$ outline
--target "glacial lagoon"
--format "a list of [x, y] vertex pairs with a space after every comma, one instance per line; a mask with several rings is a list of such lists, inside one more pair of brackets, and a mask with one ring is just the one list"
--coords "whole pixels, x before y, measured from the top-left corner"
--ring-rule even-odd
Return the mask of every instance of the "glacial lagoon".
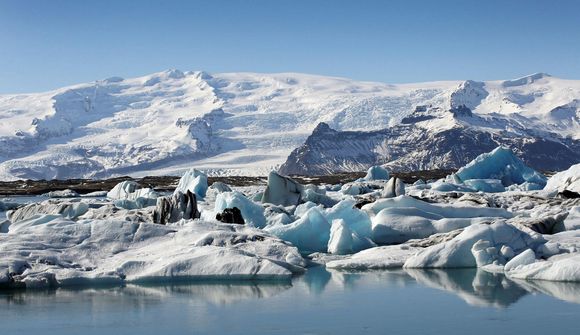
[[513, 281], [502, 275], [488, 273], [475, 269], [437, 270], [402, 270], [350, 273], [326, 270], [322, 267], [315, 267], [287, 282], [193, 282], [167, 286], [160, 285], [146, 286], [63, 288], [52, 290], [20, 290], [0, 291], [0, 316], [3, 334], [271, 334], [534, 334], [545, 334], [557, 329], [560, 334], [575, 334], [580, 313], [580, 283]]

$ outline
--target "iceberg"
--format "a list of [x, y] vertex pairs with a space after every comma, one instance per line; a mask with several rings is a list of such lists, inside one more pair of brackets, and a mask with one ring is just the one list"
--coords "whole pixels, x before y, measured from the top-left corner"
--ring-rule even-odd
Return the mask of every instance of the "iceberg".
[[381, 180], [389, 180], [389, 173], [386, 169], [381, 166], [373, 166], [368, 169], [367, 173], [364, 178], [364, 180], [368, 181]]
[[303, 253], [322, 252], [326, 253], [330, 237], [330, 224], [318, 207], [313, 207], [306, 212], [301, 218], [289, 224], [281, 226], [276, 225], [267, 227], [264, 230], [286, 241], [290, 242], [298, 248]]
[[117, 184], [112, 190], [107, 193], [107, 198], [114, 201], [115, 205], [121, 208], [132, 209], [142, 208], [156, 205], [156, 200], [159, 195], [156, 192], [149, 188], [144, 188], [138, 189], [139, 185], [133, 181], [124, 181]]
[[422, 249], [405, 245], [394, 245], [392, 246], [385, 246], [370, 248], [359, 252], [347, 258], [327, 262], [325, 267], [331, 269], [357, 271], [401, 268], [407, 259]]
[[51, 191], [42, 195], [51, 198], [73, 198], [80, 197], [80, 195], [75, 191], [70, 189], [67, 189], [63, 190], [59, 190]]
[[220, 182], [214, 182], [210, 187], [209, 185], [209, 190], [212, 190], [217, 193], [231, 192], [232, 190], [227, 184]]
[[355, 207], [356, 201], [352, 198], [346, 198], [331, 208], [325, 210], [324, 215], [329, 223], [335, 220], [342, 219], [349, 228], [351, 230], [359, 236], [365, 238], [370, 238], [371, 234], [371, 221], [367, 213]]
[[471, 218], [445, 218], [439, 215], [421, 210], [421, 209], [406, 207], [392, 207], [381, 210], [372, 220], [372, 240], [378, 244], [396, 244], [405, 242], [411, 239], [422, 239], [438, 233], [446, 233], [455, 230], [467, 227], [473, 224], [493, 222], [494, 218], [481, 217]]
[[267, 186], [262, 198], [262, 202], [285, 206], [296, 205], [300, 204], [302, 198], [301, 194], [303, 190], [303, 186], [289, 177], [282, 176], [274, 171], [271, 171], [268, 176]]
[[510, 278], [529, 280], [562, 281], [569, 282], [580, 282], [580, 253], [572, 253], [570, 254], [562, 254], [551, 257], [546, 260], [541, 260], [531, 259], [531, 255], [526, 255], [524, 260], [517, 266], [508, 268], [506, 263], [506, 275]]
[[196, 195], [196, 197], [200, 199], [204, 199], [206, 195], [208, 188], [208, 180], [206, 175], [197, 169], [192, 168], [186, 172], [180, 179], [174, 193], [180, 192], [185, 194], [189, 191]]
[[8, 233], [0, 234], [0, 285], [16, 287], [50, 287], [93, 284], [91, 285], [182, 281], [200, 279], [241, 280], [289, 280], [292, 274], [303, 272], [306, 263], [296, 248], [259, 230], [245, 226], [189, 220], [167, 226], [147, 223], [138, 224], [120, 220], [80, 220], [76, 222], [57, 216], [46, 215], [12, 224]]
[[390, 198], [405, 195], [405, 185], [403, 181], [399, 178], [395, 177], [392, 177], [385, 186], [384, 190], [383, 195], [386, 198]]
[[80, 201], [69, 201], [47, 200], [42, 202], [29, 204], [14, 210], [8, 211], [7, 214], [7, 219], [13, 223], [23, 221], [32, 218], [36, 216], [45, 214], [56, 215], [70, 219], [75, 219], [84, 214], [89, 210], [89, 206], [87, 203]]
[[457, 171], [454, 176], [458, 181], [463, 182], [474, 179], [497, 179], [501, 180], [502, 185], [507, 187], [513, 184], [521, 184], [525, 182], [536, 184], [542, 187], [546, 184], [546, 177], [526, 165], [507, 148], [499, 147], [490, 152], [482, 154], [477, 157], [472, 161]]
[[567, 170], [557, 173], [548, 180], [544, 190], [551, 192], [557, 192], [561, 193], [566, 191], [573, 192], [580, 195], [580, 163], [572, 166]]
[[386, 208], [404, 207], [411, 208], [415, 208], [421, 211], [437, 215], [444, 218], [467, 218], [490, 217], [513, 218], [513, 213], [501, 208], [475, 207], [458, 206], [447, 204], [433, 204], [404, 195], [394, 198], [384, 199], [380, 199], [372, 203], [363, 206], [362, 209], [373, 215], [377, 214], [382, 210]]
[[350, 254], [376, 246], [370, 239], [360, 236], [349, 227], [345, 220], [341, 219], [332, 220], [332, 224], [330, 230], [330, 236], [327, 249], [328, 253], [340, 255]]
[[[470, 179], [463, 182], [468, 187], [476, 191], [484, 192], [489, 193], [493, 193], [504, 192], [506, 189], [501, 180], [497, 179]], [[530, 184], [527, 181], [526, 184]]]
[[[407, 260], [404, 265], [405, 268], [450, 268], [475, 267], [488, 264], [497, 259], [503, 246], [507, 246], [517, 254], [522, 252], [527, 249], [535, 250], [547, 241], [539, 234], [527, 229], [525, 231], [511, 224], [502, 221], [498, 221], [490, 225], [486, 224], [475, 224], [468, 227], [452, 240], [431, 246], [421, 251]], [[482, 250], [485, 254], [477, 253]], [[478, 260], [483, 263], [478, 264]], [[472, 253], [472, 249], [476, 251]]]

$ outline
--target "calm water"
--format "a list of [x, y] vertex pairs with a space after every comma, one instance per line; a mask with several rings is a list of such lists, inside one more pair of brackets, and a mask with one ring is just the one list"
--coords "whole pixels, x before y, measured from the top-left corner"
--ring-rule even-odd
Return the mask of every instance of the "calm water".
[[339, 272], [328, 272], [322, 268], [316, 268], [288, 283], [213, 283], [167, 286], [129, 286], [121, 288], [62, 289], [50, 291], [22, 291], [0, 292], [0, 318], [2, 334], [273, 334], [375, 334], [379, 333], [400, 334], [544, 334], [555, 331], [567, 334], [577, 334], [580, 314], [580, 284], [512, 282], [501, 276], [495, 276], [473, 270], [433, 271], [391, 271], [351, 274]]

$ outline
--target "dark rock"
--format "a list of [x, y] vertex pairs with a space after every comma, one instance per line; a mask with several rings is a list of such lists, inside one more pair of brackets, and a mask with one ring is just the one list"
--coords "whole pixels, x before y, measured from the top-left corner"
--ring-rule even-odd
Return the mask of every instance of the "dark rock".
[[238, 224], [245, 224], [241, 211], [236, 207], [232, 207], [234, 208], [225, 208], [223, 212], [216, 215], [216, 220], [221, 221], [219, 222]]
[[580, 194], [579, 193], [568, 190], [564, 190], [558, 194], [562, 196], [563, 197], [569, 199], [576, 199], [580, 198]]
[[200, 212], [198, 211], [196, 197], [189, 189], [185, 194], [180, 192], [176, 192], [171, 196], [162, 197], [158, 198], [156, 208], [153, 215], [154, 222], [160, 224], [165, 224], [179, 221], [179, 220], [184, 219], [188, 220], [198, 218], [200, 217]]

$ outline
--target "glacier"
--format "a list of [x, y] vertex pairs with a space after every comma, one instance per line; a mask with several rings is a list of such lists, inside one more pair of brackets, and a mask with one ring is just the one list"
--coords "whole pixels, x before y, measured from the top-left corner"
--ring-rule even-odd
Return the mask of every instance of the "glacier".
[[[273, 168], [284, 174], [324, 174], [342, 171], [363, 171], [373, 166], [389, 163], [389, 168], [413, 170], [460, 167], [478, 155], [501, 145], [509, 146], [520, 156], [529, 152], [523, 161], [535, 169], [556, 168], [561, 170], [579, 162], [580, 106], [580, 82], [539, 74], [509, 81], [449, 81], [398, 85], [292, 73], [267, 74], [251, 73], [210, 73], [199, 71], [168, 70], [136, 78], [110, 78], [41, 93], [0, 95], [0, 180], [31, 179], [104, 178], [116, 176], [181, 175], [193, 166], [209, 175], [267, 175]], [[453, 138], [462, 145], [451, 145], [445, 138]], [[326, 136], [334, 137], [334, 141], [326, 141]], [[324, 157], [316, 163], [313, 157]], [[522, 83], [514, 86], [505, 82]]]

